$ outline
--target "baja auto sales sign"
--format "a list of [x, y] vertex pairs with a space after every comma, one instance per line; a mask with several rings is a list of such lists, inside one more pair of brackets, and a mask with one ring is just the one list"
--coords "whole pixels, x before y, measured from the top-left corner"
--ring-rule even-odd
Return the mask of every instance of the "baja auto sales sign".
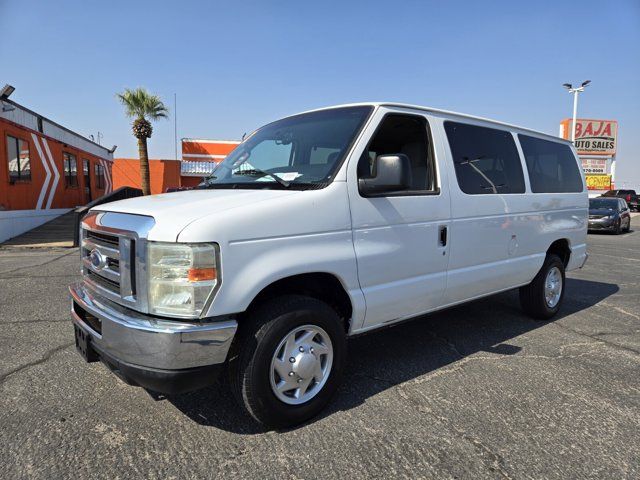
[[579, 155], [615, 155], [617, 144], [617, 121], [609, 120], [601, 120], [579, 119], [576, 122], [576, 133], [575, 146]]

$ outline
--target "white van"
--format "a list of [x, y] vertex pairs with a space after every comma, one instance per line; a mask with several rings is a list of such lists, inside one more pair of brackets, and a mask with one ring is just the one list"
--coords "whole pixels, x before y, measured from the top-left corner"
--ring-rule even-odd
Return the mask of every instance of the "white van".
[[220, 370], [227, 370], [236, 397], [256, 420], [276, 429], [297, 424], [319, 413], [336, 390], [346, 363], [347, 337], [516, 287], [524, 310], [536, 319], [549, 319], [559, 311], [565, 291], [565, 273], [585, 264], [588, 211], [587, 191], [572, 144], [540, 132], [465, 115], [401, 104], [373, 103], [325, 108], [285, 118], [258, 129], [219, 164], [212, 177], [198, 190], [129, 199], [95, 207], [83, 220], [81, 232], [82, 281], [70, 287], [77, 348], [87, 361], [100, 360], [128, 383], [161, 392], [178, 393], [212, 384]]

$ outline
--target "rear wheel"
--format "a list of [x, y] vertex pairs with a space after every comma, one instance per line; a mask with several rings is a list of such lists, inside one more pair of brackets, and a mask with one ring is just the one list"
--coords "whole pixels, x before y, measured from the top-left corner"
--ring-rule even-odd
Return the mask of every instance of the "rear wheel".
[[299, 424], [315, 416], [324, 408], [339, 385], [346, 354], [346, 338], [341, 319], [334, 310], [322, 301], [305, 296], [287, 295], [266, 302], [250, 313], [240, 333], [234, 356], [230, 362], [230, 377], [232, 389], [236, 397], [254, 419], [270, 428], [285, 428]]
[[546, 320], [551, 318], [558, 312], [564, 296], [565, 274], [565, 269], [562, 261], [556, 254], [547, 254], [545, 261], [541, 269], [530, 284], [520, 288], [519, 292], [521, 305], [524, 311], [533, 318], [541, 320]]

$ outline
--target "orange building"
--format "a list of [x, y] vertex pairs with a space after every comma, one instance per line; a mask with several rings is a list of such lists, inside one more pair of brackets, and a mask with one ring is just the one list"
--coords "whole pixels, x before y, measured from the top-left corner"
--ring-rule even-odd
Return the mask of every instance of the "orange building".
[[[149, 163], [151, 190], [152, 194], [165, 193], [167, 189], [181, 186], [180, 169], [180, 160], [160, 160], [150, 159]], [[126, 186], [141, 188], [141, 181], [139, 165], [139, 159], [123, 158], [115, 158], [113, 166], [113, 181], [115, 189]]]
[[211, 174], [213, 168], [229, 154], [233, 151], [240, 142], [234, 141], [191, 139], [186, 138], [182, 140], [182, 155], [181, 170], [182, 186], [192, 187], [201, 182], [203, 178]]
[[8, 86], [0, 96], [0, 242], [6, 240], [38, 226], [74, 208], [112, 191], [111, 170], [114, 152], [10, 100], [7, 93]]
[[[149, 159], [151, 190], [152, 194], [165, 193], [169, 188], [195, 187], [206, 177], [210, 175], [215, 165], [225, 158], [240, 142], [232, 141], [182, 139], [182, 160]], [[114, 188], [125, 186], [140, 188], [140, 172], [138, 159], [118, 158], [114, 160], [113, 173], [113, 180]]]

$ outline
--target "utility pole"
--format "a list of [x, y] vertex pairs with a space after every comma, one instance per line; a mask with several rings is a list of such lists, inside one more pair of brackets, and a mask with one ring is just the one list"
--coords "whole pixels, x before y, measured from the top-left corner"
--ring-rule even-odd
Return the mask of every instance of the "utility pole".
[[177, 155], [178, 146], [177, 141], [177, 95], [178, 94], [174, 93], [174, 142], [175, 160], [178, 160]]

